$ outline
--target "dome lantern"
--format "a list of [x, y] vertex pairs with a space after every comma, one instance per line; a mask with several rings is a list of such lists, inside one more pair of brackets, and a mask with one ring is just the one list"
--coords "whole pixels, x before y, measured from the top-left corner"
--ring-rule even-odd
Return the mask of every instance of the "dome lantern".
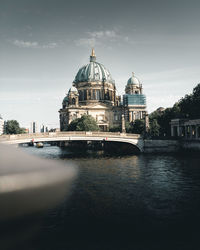
[[92, 52], [90, 58], [90, 62], [96, 62], [96, 57], [95, 53], [94, 48], [92, 48]]

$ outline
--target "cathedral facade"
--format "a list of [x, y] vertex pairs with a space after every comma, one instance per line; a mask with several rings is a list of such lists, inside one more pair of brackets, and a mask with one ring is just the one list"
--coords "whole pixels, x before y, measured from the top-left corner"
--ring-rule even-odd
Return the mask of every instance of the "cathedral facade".
[[60, 130], [65, 132], [72, 120], [79, 118], [84, 114], [91, 115], [96, 121], [101, 131], [109, 131], [109, 128], [122, 126], [122, 120], [133, 122], [137, 119], [143, 119], [146, 115], [146, 98], [143, 92], [142, 84], [140, 82], [133, 74], [131, 78], [129, 78], [125, 89], [125, 93], [122, 98], [117, 93], [115, 82], [112, 78], [110, 73], [103, 64], [97, 62], [94, 50], [93, 48], [90, 58], [90, 63], [80, 68], [73, 82], [72, 86], [63, 100], [62, 107], [59, 111], [60, 115]]

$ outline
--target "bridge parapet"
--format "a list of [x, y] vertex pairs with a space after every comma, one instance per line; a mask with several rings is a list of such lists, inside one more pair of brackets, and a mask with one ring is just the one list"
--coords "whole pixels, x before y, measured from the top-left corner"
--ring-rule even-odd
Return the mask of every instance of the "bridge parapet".
[[141, 135], [137, 134], [129, 134], [117, 132], [107, 132], [89, 131], [68, 131], [64, 132], [53, 132], [43, 133], [25, 134], [1, 135], [0, 138], [0, 142], [6, 141], [21, 140], [26, 139], [43, 138], [53, 138], [57, 137], [76, 136], [84, 136], [91, 137], [95, 136], [106, 137], [115, 137], [128, 138], [137, 139], [141, 138]]

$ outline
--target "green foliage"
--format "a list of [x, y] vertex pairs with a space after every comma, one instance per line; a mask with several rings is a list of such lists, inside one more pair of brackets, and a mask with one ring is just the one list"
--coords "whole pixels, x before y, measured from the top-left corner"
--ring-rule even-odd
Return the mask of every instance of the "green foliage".
[[129, 123], [130, 122], [126, 122], [126, 131], [127, 133], [142, 134], [145, 132], [145, 122], [144, 120], [140, 120], [139, 119], [135, 120], [136, 121]]
[[[187, 95], [176, 103], [174, 105], [172, 108], [168, 108], [161, 112], [162, 111], [157, 111], [157, 110], [151, 113], [149, 117], [150, 121], [150, 134], [151, 136], [155, 136], [155, 127], [157, 126], [156, 131], [159, 130], [159, 136], [170, 136], [171, 133], [170, 128], [170, 123], [171, 119], [181, 118], [196, 119], [200, 118], [200, 84], [199, 84], [193, 89], [193, 93], [189, 95]], [[151, 133], [151, 130], [151, 123], [154, 128], [153, 129]], [[152, 120], [156, 120], [158, 125], [158, 126], [154, 123], [156, 122]]]
[[127, 133], [133, 133], [131, 132], [132, 130], [132, 123], [125, 121], [125, 128]]
[[[161, 112], [157, 111], [152, 112], [149, 117], [150, 123], [150, 135], [153, 136], [170, 136], [171, 132], [170, 127], [170, 123], [171, 119], [174, 119], [179, 117], [180, 115], [180, 109], [177, 103], [171, 108], [168, 108]], [[155, 130], [157, 130], [160, 132], [156, 132], [155, 134]], [[156, 124], [155, 120], [156, 122], [157, 120], [157, 126]], [[152, 130], [151, 127], [151, 126], [153, 126]], [[157, 127], [156, 129], [154, 128]]]
[[26, 128], [20, 128], [21, 131], [20, 134], [24, 134], [27, 133], [26, 130]]
[[114, 126], [109, 128], [109, 132], [121, 132], [121, 126]]
[[8, 134], [20, 134], [25, 133], [25, 129], [24, 128], [20, 128], [19, 123], [15, 120], [8, 120], [5, 125], [5, 133]]
[[200, 84], [199, 84], [193, 89], [193, 93], [189, 95], [187, 95], [179, 101], [179, 105], [181, 113], [184, 118], [195, 119], [200, 118], [200, 108], [199, 110], [200, 104]]
[[152, 137], [158, 137], [159, 136], [160, 126], [157, 121], [158, 120], [154, 119], [150, 122], [150, 131], [149, 132]]
[[132, 131], [132, 133], [139, 134], [140, 134], [144, 133], [145, 129], [145, 124], [144, 120], [135, 120], [133, 124]]
[[[150, 134], [151, 136], [155, 136], [155, 128], [156, 124], [155, 122], [156, 120], [158, 125], [157, 128], [159, 125], [158, 131], [159, 129], [159, 132], [157, 136], [159, 135], [162, 136], [170, 136], [170, 123], [171, 119], [178, 118], [179, 113], [179, 109], [176, 103], [173, 108], [168, 108], [166, 109], [162, 112], [157, 111], [157, 110], [150, 114], [149, 118], [150, 122]], [[151, 128], [151, 126], [155, 127], [151, 130]], [[152, 130], [153, 134], [151, 134], [151, 132]], [[156, 133], [157, 135], [157, 132]]]
[[67, 130], [70, 131], [98, 131], [99, 129], [99, 128], [95, 120], [92, 116], [88, 115], [84, 115], [80, 118], [78, 118], [72, 121], [69, 125]]

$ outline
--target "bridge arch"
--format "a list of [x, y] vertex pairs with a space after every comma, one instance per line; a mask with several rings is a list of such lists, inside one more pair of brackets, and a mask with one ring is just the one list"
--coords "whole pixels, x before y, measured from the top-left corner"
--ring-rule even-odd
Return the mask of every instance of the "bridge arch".
[[94, 141], [111, 142], [124, 143], [129, 144], [136, 148], [141, 152], [143, 152], [143, 148], [144, 144], [143, 139], [137, 134], [126, 134], [122, 133], [104, 132], [89, 132], [77, 131], [75, 132], [67, 132], [45, 133], [32, 134], [20, 135], [11, 135], [0, 137], [0, 142], [8, 144], [17, 144], [28, 143], [32, 140], [37, 143], [38, 142], [60, 142], [64, 141], [68, 142], [73, 141]]

